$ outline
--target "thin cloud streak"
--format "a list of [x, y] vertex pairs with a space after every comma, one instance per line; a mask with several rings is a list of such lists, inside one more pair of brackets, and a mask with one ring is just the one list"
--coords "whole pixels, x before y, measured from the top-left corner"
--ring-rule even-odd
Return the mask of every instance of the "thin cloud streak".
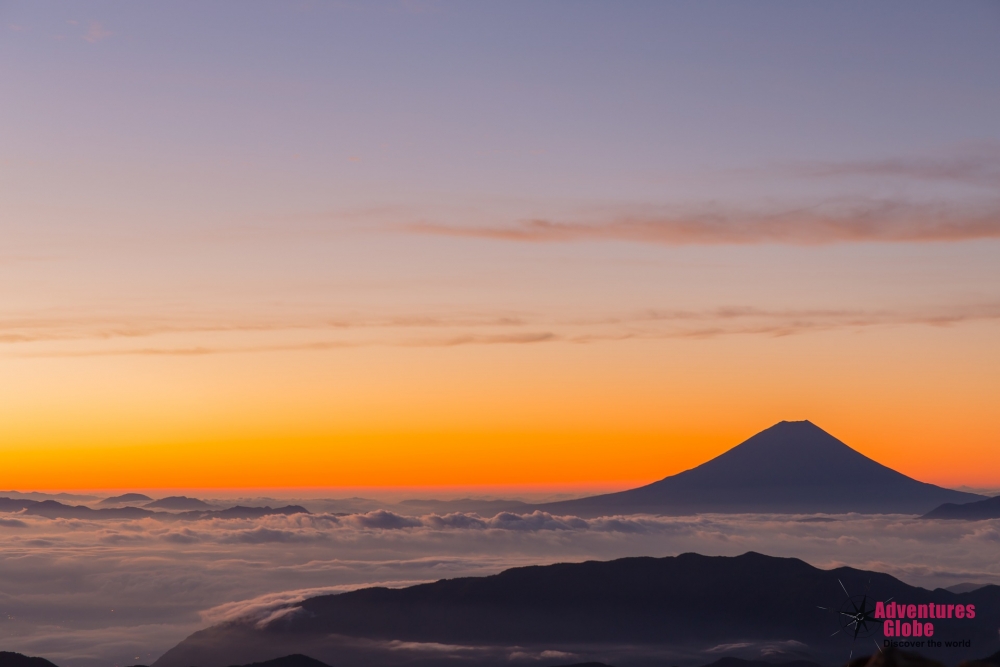
[[504, 226], [467, 226], [422, 222], [404, 226], [410, 233], [519, 242], [547, 243], [577, 241], [622, 241], [668, 245], [752, 245], [756, 244], [823, 245], [839, 243], [891, 243], [946, 242], [1000, 238], [1000, 202], [993, 201], [981, 207], [946, 204], [918, 204], [894, 201], [859, 201], [847, 204], [834, 203], [772, 213], [702, 211], [688, 214], [672, 213], [638, 215], [625, 213], [594, 222], [566, 222], [547, 219], [531, 219]]
[[[312, 340], [281, 343], [256, 343], [233, 341], [203, 344], [40, 350], [10, 352], [9, 356], [21, 358], [134, 356], [195, 356], [287, 352], [316, 352], [366, 347], [444, 348], [477, 345], [526, 345], [559, 342], [581, 344], [639, 339], [702, 339], [738, 335], [752, 335], [778, 337], [834, 330], [854, 330], [891, 326], [921, 326], [946, 327], [968, 323], [1000, 320], [1000, 303], [985, 303], [912, 312], [883, 310], [839, 309], [769, 309], [731, 306], [705, 310], [659, 309], [581, 319], [551, 319], [523, 314], [517, 317], [467, 317], [443, 318], [405, 317], [392, 320], [358, 320], [370, 324], [336, 328], [357, 329], [355, 338]], [[162, 332], [203, 335], [207, 332], [236, 332], [248, 336], [269, 332], [308, 328], [303, 324], [272, 322], [269, 326], [232, 324], [198, 325], [191, 329], [153, 327], [147, 335], [151, 337]], [[55, 339], [42, 332], [35, 338], [0, 335], [0, 343], [87, 341], [92, 338], [84, 332], [76, 337], [65, 334]], [[413, 336], [410, 329], [427, 327], [456, 329], [438, 336]], [[399, 331], [391, 335], [369, 335], [367, 330], [378, 332], [393, 328]]]
[[453, 347], [467, 345], [526, 344], [559, 340], [561, 337], [549, 332], [507, 335], [465, 335], [452, 338], [397, 341], [321, 341], [292, 344], [263, 345], [255, 346], [156, 348], [138, 348], [80, 351], [28, 353], [13, 355], [22, 358], [128, 356], [202, 356], [206, 355], [298, 351], [322, 351], [351, 348], [383, 346], [392, 347]]
[[[529, 324], [522, 318], [509, 315], [487, 315], [471, 314], [453, 317], [421, 314], [390, 317], [368, 317], [352, 315], [333, 317], [300, 317], [274, 318], [261, 321], [235, 317], [231, 320], [213, 321], [208, 318], [199, 319], [180, 316], [172, 319], [125, 318], [49, 317], [28, 317], [0, 319], [0, 343], [21, 343], [66, 341], [92, 339], [101, 340], [139, 338], [170, 334], [261, 333], [300, 330], [398, 329], [406, 328], [427, 329], [466, 327], [509, 327]], [[191, 354], [202, 353], [197, 347], [186, 351]]]
[[793, 165], [789, 170], [796, 175], [821, 178], [862, 176], [889, 177], [913, 179], [925, 181], [954, 182], [1000, 189], [1000, 143], [986, 143], [971, 149], [949, 155], [921, 156], [838, 162], [814, 163]]

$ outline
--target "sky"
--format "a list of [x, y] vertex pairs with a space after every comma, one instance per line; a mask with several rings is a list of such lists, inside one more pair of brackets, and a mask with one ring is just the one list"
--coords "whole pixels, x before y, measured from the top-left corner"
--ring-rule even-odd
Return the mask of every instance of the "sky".
[[997, 3], [429, 2], [56, 3], [0, 1], [0, 445], [2, 489], [356, 487], [628, 487], [691, 468], [782, 419], [809, 419], [859, 451], [906, 474], [943, 485], [1000, 486], [1000, 8]]

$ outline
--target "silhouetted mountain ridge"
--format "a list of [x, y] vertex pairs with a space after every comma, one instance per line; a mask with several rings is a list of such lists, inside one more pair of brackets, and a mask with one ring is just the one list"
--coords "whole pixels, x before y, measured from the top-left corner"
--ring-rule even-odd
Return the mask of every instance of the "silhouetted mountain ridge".
[[696, 657], [710, 658], [715, 646], [744, 646], [759, 657], [765, 648], [788, 660], [799, 659], [826, 663], [843, 661], [851, 644], [831, 635], [838, 626], [838, 616], [818, 609], [819, 605], [837, 608], [845, 600], [840, 581], [852, 592], [870, 591], [872, 597], [900, 602], [975, 603], [979, 612], [975, 621], [937, 620], [937, 636], [947, 638], [958, 633], [974, 640], [970, 650], [947, 648], [948, 662], [1000, 648], [995, 628], [1000, 624], [1000, 587], [990, 586], [964, 594], [912, 587], [887, 574], [844, 567], [823, 571], [797, 559], [771, 557], [751, 552], [737, 557], [710, 557], [692, 554], [663, 558], [644, 557], [514, 568], [492, 576], [451, 579], [399, 589], [373, 588], [316, 597], [284, 607], [272, 622], [260, 624], [256, 618], [216, 626], [194, 634], [162, 656], [153, 667], [223, 667], [245, 658], [301, 652], [342, 667], [376, 664], [387, 666], [419, 664], [420, 647], [433, 645], [440, 662], [492, 665], [509, 664], [513, 653], [541, 656], [548, 651], [624, 666], [654, 660], [667, 664], [680, 655], [689, 666]]
[[45, 659], [38, 657], [31, 657], [15, 652], [0, 651], [0, 667], [57, 667], [53, 663]]
[[783, 421], [757, 434], [719, 456], [695, 468], [632, 490], [540, 505], [535, 508], [554, 513], [587, 517], [618, 514], [683, 514], [709, 512], [732, 513], [923, 513], [945, 502], [982, 501], [982, 496], [952, 490], [914, 480], [863, 455], [808, 421]]

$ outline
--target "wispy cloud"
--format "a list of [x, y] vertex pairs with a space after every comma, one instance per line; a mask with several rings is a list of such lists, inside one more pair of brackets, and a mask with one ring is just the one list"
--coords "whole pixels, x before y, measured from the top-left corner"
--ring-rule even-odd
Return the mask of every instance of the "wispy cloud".
[[[918, 325], [929, 326], [948, 326], [966, 322], [996, 320], [1000, 319], [1000, 303], [984, 303], [964, 306], [934, 307], [916, 311], [896, 310], [834, 309], [770, 309], [754, 307], [724, 307], [701, 310], [652, 309], [642, 312], [632, 313], [624, 317], [588, 321], [594, 323], [630, 325], [632, 334], [636, 336], [648, 335], [666, 337], [696, 338], [726, 335], [749, 334], [781, 336], [836, 329], [860, 329], [869, 327]], [[650, 330], [649, 325], [658, 327]], [[659, 328], [665, 324], [667, 329]]]
[[450, 347], [470, 345], [526, 344], [559, 340], [560, 336], [547, 332], [508, 335], [465, 335], [449, 338], [432, 339], [428, 338], [397, 341], [387, 340], [345, 341], [320, 341], [284, 344], [262, 345], [231, 345], [225, 346], [114, 348], [110, 349], [56, 351], [18, 354], [22, 357], [89, 357], [112, 356], [199, 356], [223, 354], [243, 354], [268, 352], [321, 351], [350, 348], [380, 346], [425, 347]]
[[423, 580], [384, 581], [361, 584], [349, 584], [333, 586], [325, 586], [289, 591], [270, 593], [246, 600], [225, 603], [199, 613], [206, 624], [214, 624], [236, 620], [251, 620], [262, 627], [276, 618], [277, 614], [290, 609], [308, 598], [356, 590], [363, 587], [377, 586], [396, 588], [432, 581], [434, 579], [421, 579]]
[[489, 334], [485, 335], [465, 334], [449, 338], [438, 339], [416, 340], [404, 344], [415, 346], [451, 347], [465, 345], [525, 344], [556, 341], [563, 338], [555, 333], [545, 331], [543, 332], [530, 332], [507, 334]]
[[101, 22], [94, 20], [89, 22], [87, 31], [83, 38], [86, 41], [93, 44], [101, 41], [112, 35], [113, 33], [105, 28]]
[[500, 226], [460, 225], [419, 222], [403, 227], [412, 233], [523, 242], [560, 242], [590, 240], [608, 240], [671, 245], [740, 245], [774, 243], [800, 245], [869, 242], [924, 242], [1000, 238], [1000, 200], [979, 206], [944, 203], [925, 204], [884, 200], [861, 200], [850, 202], [830, 202], [807, 208], [789, 209], [767, 213], [712, 210], [715, 206], [706, 206], [705, 210], [686, 213], [657, 212], [642, 214], [624, 212], [593, 221], [531, 219]]
[[789, 172], [800, 176], [819, 177], [843, 177], [847, 176], [904, 178], [931, 181], [955, 182], [996, 189], [1000, 187], [1000, 142], [990, 142], [945, 154], [851, 161], [800, 164], [789, 167]]
[[[0, 318], [0, 343], [20, 343], [90, 339], [124, 339], [176, 334], [255, 333], [297, 330], [418, 329], [514, 327], [529, 323], [520, 316], [507, 313], [487, 314], [474, 312], [448, 315], [427, 313], [385, 316], [353, 314], [271, 317], [267, 318], [253, 317], [206, 315], [196, 316], [179, 314], [172, 317], [77, 315], [69, 312], [62, 314], [11, 316]], [[199, 354], [199, 348], [192, 348], [186, 353]]]

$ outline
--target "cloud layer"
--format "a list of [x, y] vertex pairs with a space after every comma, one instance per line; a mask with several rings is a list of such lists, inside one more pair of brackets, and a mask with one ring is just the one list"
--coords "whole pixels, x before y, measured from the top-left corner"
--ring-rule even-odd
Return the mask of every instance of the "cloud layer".
[[846, 564], [889, 572], [910, 583], [931, 587], [968, 581], [1000, 583], [1000, 521], [962, 522], [921, 521], [904, 516], [781, 516], [771, 515], [667, 517], [639, 516], [588, 519], [544, 513], [480, 515], [464, 512], [407, 516], [384, 510], [350, 514], [274, 515], [255, 520], [209, 520], [188, 525], [148, 519], [133, 521], [56, 520], [5, 514], [0, 528], [0, 609], [5, 615], [0, 628], [10, 649], [46, 656], [67, 667], [148, 662], [188, 634], [205, 625], [245, 615], [260, 621], [286, 613], [303, 597], [375, 584], [396, 586], [449, 577], [491, 574], [511, 566], [639, 555], [664, 556], [690, 551], [714, 555], [736, 555], [751, 550], [777, 555], [800, 557], [822, 568]]

